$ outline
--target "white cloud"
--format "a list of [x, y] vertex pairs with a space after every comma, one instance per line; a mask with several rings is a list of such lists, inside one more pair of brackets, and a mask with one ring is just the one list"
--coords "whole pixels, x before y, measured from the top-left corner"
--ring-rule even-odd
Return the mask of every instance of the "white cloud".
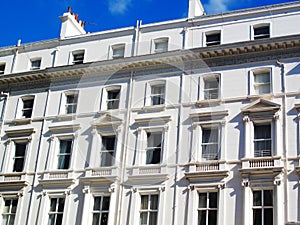
[[125, 13], [128, 8], [129, 4], [130, 6], [131, 0], [110, 0], [108, 1], [109, 11], [113, 14], [121, 14]]
[[205, 11], [210, 14], [224, 12], [229, 10], [228, 6], [230, 5], [230, 0], [208, 0], [210, 1], [206, 4], [204, 4]]

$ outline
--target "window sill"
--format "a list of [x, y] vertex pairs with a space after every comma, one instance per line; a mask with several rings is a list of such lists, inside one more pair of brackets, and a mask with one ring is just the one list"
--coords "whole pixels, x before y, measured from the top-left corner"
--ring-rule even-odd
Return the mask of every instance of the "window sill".
[[166, 105], [164, 104], [160, 104], [162, 105], [153, 105], [149, 106], [145, 106], [141, 109], [145, 112], [158, 111], [164, 111], [166, 109]]
[[203, 106], [207, 106], [207, 105], [211, 106], [220, 105], [221, 103], [221, 99], [212, 99], [208, 100], [201, 100], [196, 102], [196, 104], [198, 107]]
[[70, 114], [65, 114], [57, 115], [56, 118], [58, 120], [69, 120], [76, 119], [76, 114], [74, 113]]
[[260, 95], [256, 94], [248, 95], [247, 98], [248, 99], [252, 100], [256, 100], [262, 98], [267, 99], [271, 99], [275, 96], [271, 93], [267, 93], [269, 94], [262, 94]]
[[16, 125], [25, 124], [29, 124], [33, 121], [32, 120], [31, 118], [18, 118], [20, 119], [15, 119], [10, 122], [14, 124]]

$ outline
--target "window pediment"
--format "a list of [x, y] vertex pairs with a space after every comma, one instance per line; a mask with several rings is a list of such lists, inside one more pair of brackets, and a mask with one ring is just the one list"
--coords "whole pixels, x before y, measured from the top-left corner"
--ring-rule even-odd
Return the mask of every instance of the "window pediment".
[[53, 133], [64, 132], [72, 131], [76, 131], [76, 130], [80, 129], [80, 124], [63, 124], [65, 125], [49, 126], [49, 130]]
[[241, 109], [242, 113], [246, 114], [257, 113], [261, 113], [268, 112], [273, 113], [277, 112], [280, 108], [281, 106], [278, 104], [264, 99], [260, 99], [255, 101], [249, 105]]
[[225, 111], [216, 111], [202, 112], [194, 113], [190, 114], [190, 118], [194, 120], [204, 120], [219, 119], [224, 118], [224, 117], [229, 115], [228, 110], [223, 110]]
[[92, 124], [91, 125], [95, 127], [110, 127], [117, 126], [121, 125], [123, 121], [120, 119], [116, 117], [109, 114], [106, 114], [92, 122]]
[[135, 120], [135, 124], [157, 124], [161, 123], [164, 124], [170, 121], [171, 121], [171, 116], [169, 115], [165, 116], [156, 117], [146, 118], [136, 118]]
[[35, 133], [35, 132], [34, 128], [19, 128], [17, 129], [13, 129], [5, 130], [6, 135], [9, 137], [27, 136], [29, 136], [33, 133]]

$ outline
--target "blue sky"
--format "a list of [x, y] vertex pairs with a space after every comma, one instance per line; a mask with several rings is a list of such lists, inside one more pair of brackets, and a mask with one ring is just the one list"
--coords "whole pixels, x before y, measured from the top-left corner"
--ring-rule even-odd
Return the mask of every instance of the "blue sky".
[[[0, 39], [0, 47], [12, 45], [16, 45], [18, 39], [22, 39], [22, 43], [32, 42], [49, 39], [58, 38], [60, 30], [60, 21], [58, 17], [66, 11], [68, 6], [71, 6], [74, 12], [79, 14], [80, 19], [87, 22], [86, 31], [92, 32], [130, 26], [134, 26], [137, 20], [142, 20], [143, 24], [148, 23], [183, 18], [187, 16], [188, 0], [26, 0], [12, 0], [8, 1], [6, 0], [1, 3], [0, 24], [1, 28]], [[237, 9], [261, 6], [286, 2], [291, 2], [294, 0], [201, 0], [204, 6], [207, 14], [229, 11]]]

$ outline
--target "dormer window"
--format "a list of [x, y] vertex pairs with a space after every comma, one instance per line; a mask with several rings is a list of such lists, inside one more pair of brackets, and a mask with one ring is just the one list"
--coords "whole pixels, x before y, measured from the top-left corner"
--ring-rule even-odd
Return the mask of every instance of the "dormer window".
[[221, 32], [219, 31], [215, 31], [211, 32], [207, 32], [205, 35], [206, 37], [206, 46], [210, 46], [219, 45], [221, 44]]
[[73, 64], [82, 64], [84, 61], [84, 50], [79, 50], [81, 51], [75, 51], [71, 54], [73, 54]]
[[258, 24], [260, 25], [256, 25], [253, 27], [254, 35], [254, 40], [262, 39], [266, 38], [270, 38], [270, 25], [268, 24]]
[[31, 62], [31, 66], [30, 70], [36, 70], [40, 69], [41, 65], [41, 59], [32, 59]]
[[159, 53], [168, 51], [168, 38], [160, 38], [155, 40], [154, 41], [154, 51], [155, 53]]
[[112, 46], [113, 55], [112, 56], [113, 59], [122, 58], [124, 58], [125, 48], [125, 44], [120, 44]]
[[0, 74], [4, 74], [5, 70], [5, 66], [6, 64], [5, 63], [1, 63], [0, 66]]

